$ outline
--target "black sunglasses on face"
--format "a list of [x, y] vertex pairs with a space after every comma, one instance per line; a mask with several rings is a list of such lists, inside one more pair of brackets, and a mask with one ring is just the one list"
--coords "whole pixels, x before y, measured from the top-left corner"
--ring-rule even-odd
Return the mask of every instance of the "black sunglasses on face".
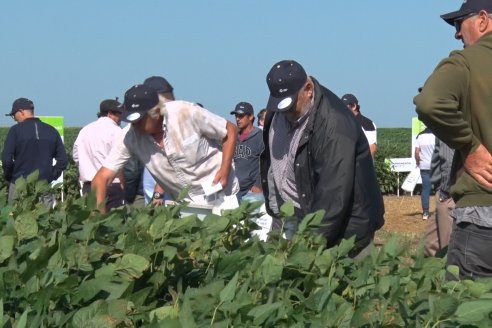
[[474, 12], [455, 20], [454, 23], [455, 28], [457, 33], [459, 33], [461, 29], [462, 24], [464, 21], [465, 20], [473, 16], [477, 15], [479, 14]]
[[15, 117], [16, 113], [20, 112], [22, 110], [18, 110], [14, 112], [15, 113], [10, 114], [11, 118], [15, 120]]

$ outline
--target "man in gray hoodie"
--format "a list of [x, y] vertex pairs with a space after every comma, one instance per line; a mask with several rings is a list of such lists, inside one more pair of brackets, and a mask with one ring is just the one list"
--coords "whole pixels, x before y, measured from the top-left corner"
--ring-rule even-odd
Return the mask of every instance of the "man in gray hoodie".
[[239, 181], [240, 190], [237, 194], [238, 201], [241, 202], [242, 198], [250, 192], [255, 199], [262, 198], [262, 192], [259, 167], [259, 159], [264, 147], [262, 137], [262, 130], [253, 125], [255, 118], [253, 108], [251, 104], [247, 102], [241, 102], [236, 105], [235, 110], [230, 113], [235, 116], [238, 129], [238, 134], [234, 156], [234, 162], [236, 170], [236, 175]]

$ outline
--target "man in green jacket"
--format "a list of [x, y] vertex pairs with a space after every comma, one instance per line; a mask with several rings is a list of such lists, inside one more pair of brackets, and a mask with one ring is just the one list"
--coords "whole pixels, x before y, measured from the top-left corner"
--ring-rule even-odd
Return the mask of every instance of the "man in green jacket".
[[420, 94], [415, 97], [414, 101], [419, 118], [430, 128], [437, 137], [456, 150], [451, 173], [454, 183], [451, 189], [451, 194], [456, 203], [456, 208], [453, 212], [454, 224], [448, 251], [448, 265], [458, 265], [461, 278], [492, 277], [492, 257], [490, 253], [492, 246], [492, 71], [492, 17], [492, 0], [469, 0], [464, 2], [459, 10], [440, 16], [449, 24], [456, 27], [455, 38], [463, 42], [464, 50], [454, 51], [447, 58], [442, 60], [426, 82]]

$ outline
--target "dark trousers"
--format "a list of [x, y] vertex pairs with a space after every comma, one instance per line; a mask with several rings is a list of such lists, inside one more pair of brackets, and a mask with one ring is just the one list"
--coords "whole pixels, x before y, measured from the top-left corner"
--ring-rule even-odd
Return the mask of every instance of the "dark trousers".
[[461, 279], [469, 278], [488, 277], [492, 277], [492, 257], [490, 251], [492, 248], [492, 228], [483, 227], [470, 223], [463, 222], [458, 224], [453, 225], [448, 251], [447, 265], [455, 265], [459, 267]]
[[[106, 208], [109, 212], [110, 209], [119, 207], [124, 205], [125, 194], [119, 183], [113, 183], [107, 186], [107, 195]], [[84, 195], [88, 194], [91, 190], [91, 182], [84, 182], [82, 188], [82, 194]]]
[[[51, 193], [48, 192], [41, 195], [40, 195], [39, 199], [45, 206], [49, 208], [53, 208], [56, 204], [56, 199], [55, 194]], [[8, 201], [9, 204], [12, 204], [18, 200], [18, 196], [16, 192], [15, 183], [10, 182], [9, 186]]]

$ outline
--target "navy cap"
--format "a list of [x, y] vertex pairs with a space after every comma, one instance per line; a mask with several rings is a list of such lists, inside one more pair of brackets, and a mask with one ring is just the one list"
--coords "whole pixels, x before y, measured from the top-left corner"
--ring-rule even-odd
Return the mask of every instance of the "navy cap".
[[173, 92], [173, 88], [169, 82], [164, 78], [159, 76], [153, 76], [146, 79], [143, 84], [144, 84], [152, 88], [158, 93], [168, 93]]
[[343, 103], [347, 106], [351, 104], [359, 105], [358, 104], [358, 99], [352, 94], [344, 94], [341, 99]]
[[124, 108], [122, 120], [128, 122], [132, 123], [137, 121], [141, 119], [148, 111], [156, 106], [159, 102], [159, 98], [157, 92], [152, 88], [146, 85], [140, 84], [132, 87], [126, 91], [123, 106]]
[[34, 105], [32, 101], [26, 98], [17, 98], [13, 103], [11, 112], [7, 114], [4, 115], [8, 116], [12, 116], [17, 112], [20, 110], [34, 110]]
[[488, 0], [464, 0], [459, 10], [445, 14], [441, 15], [440, 17], [449, 24], [453, 25], [456, 20], [464, 17], [473, 13], [477, 13], [481, 10], [485, 10], [489, 13], [492, 13], [492, 1]]
[[246, 102], [241, 102], [237, 104], [234, 111], [230, 112], [231, 115], [237, 115], [235, 114], [245, 115], [249, 115], [249, 114], [253, 115], [254, 113], [253, 107], [250, 103]]
[[266, 79], [270, 92], [270, 96], [267, 105], [267, 109], [276, 112], [283, 112], [289, 110], [296, 101], [298, 93], [306, 82], [307, 80], [307, 75], [303, 67], [295, 61], [291, 60], [284, 60], [273, 65], [268, 74]]
[[117, 112], [122, 113], [123, 111], [122, 104], [117, 100], [118, 98], [114, 99], [107, 99], [103, 100], [100, 104], [100, 112]]

